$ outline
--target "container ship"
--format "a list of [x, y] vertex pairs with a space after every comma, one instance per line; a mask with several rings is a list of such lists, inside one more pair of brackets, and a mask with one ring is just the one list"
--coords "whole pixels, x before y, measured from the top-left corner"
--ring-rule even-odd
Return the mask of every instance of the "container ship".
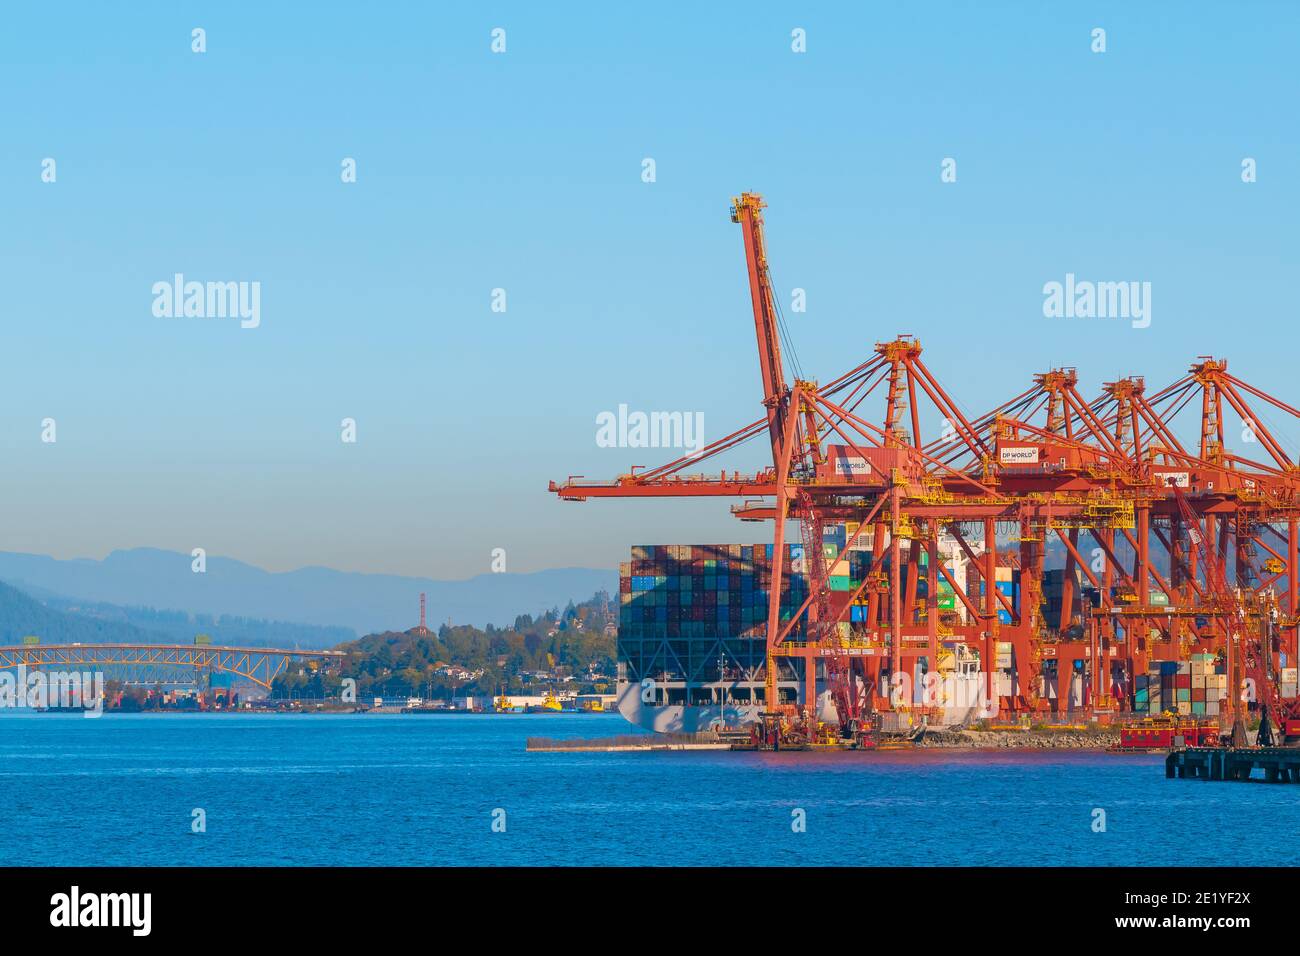
[[[620, 713], [639, 728], [659, 732], [693, 732], [756, 725], [763, 708], [771, 545], [639, 545], [619, 568], [620, 612], [617, 697]], [[1119, 710], [1139, 717], [1218, 718], [1229, 690], [1224, 658], [1214, 653], [1198, 653], [1185, 660], [1152, 661], [1132, 682]], [[978, 651], [959, 641], [943, 641], [933, 659], [917, 654], [911, 684], [920, 689], [931, 669], [942, 678], [942, 693], [955, 699], [928, 703], [922, 691], [913, 696], [913, 721], [923, 717], [930, 728], [944, 729], [981, 719]], [[870, 549], [840, 550], [853, 525], [826, 530], [822, 552], [838, 573], [831, 576], [832, 593], [848, 595], [873, 568]], [[1073, 667], [1063, 689], [1059, 671], [1051, 668], [1037, 690], [1054, 714], [1091, 716], [1095, 711], [1085, 667]], [[788, 545], [779, 617], [787, 624], [808, 593], [803, 545]], [[777, 681], [780, 704], [805, 706], [806, 681], [799, 666], [787, 663]], [[851, 603], [839, 630], [846, 640], [863, 636], [871, 604], [861, 599]], [[999, 564], [997, 588], [1019, 611], [1019, 571]], [[1008, 694], [1013, 676], [1013, 645], [1001, 641], [996, 662], [1000, 689]], [[1063, 569], [1046, 573], [1046, 614], [1060, 614]], [[827, 723], [839, 719], [823, 672], [818, 678], [817, 715]], [[962, 608], [950, 586], [940, 585], [935, 606], [960, 621]], [[1295, 696], [1296, 668], [1284, 668], [1280, 673], [1282, 693]], [[955, 552], [948, 566], [965, 581], [970, 573]], [[1099, 598], [1078, 580], [1078, 591], [1089, 601]], [[863, 648], [864, 655], [883, 652], [884, 645]], [[797, 624], [791, 631], [796, 642], [806, 636]], [[1012, 624], [1012, 612], [1003, 610], [1003, 623]]]
[[[620, 713], [637, 727], [666, 734], [758, 725], [765, 701], [766, 639], [774, 545], [638, 545], [619, 569], [620, 609], [617, 698]], [[944, 642], [931, 657], [918, 656], [919, 689], [931, 669], [943, 679], [937, 700], [929, 705], [919, 691], [915, 701], [919, 715], [937, 729], [973, 720], [979, 698], [978, 660], [961, 642]], [[846, 641], [865, 634], [871, 600], [848, 601], [856, 585], [873, 570], [871, 549], [865, 544], [845, 547], [856, 527], [851, 523], [824, 529], [822, 552], [831, 567], [830, 589], [845, 612], [837, 631]], [[805, 547], [794, 543], [785, 547], [779, 607], [780, 621], [793, 624], [787, 644], [805, 643], [805, 628], [794, 616], [808, 594]], [[778, 704], [803, 708], [807, 706], [804, 661], [776, 659]], [[838, 723], [838, 714], [824, 673], [818, 675], [815, 712], [826, 723]], [[958, 616], [956, 597], [945, 583], [937, 589], [937, 605]], [[1015, 585], [1009, 570], [999, 590], [1014, 597]], [[882, 653], [884, 645], [861, 647], [863, 655]], [[954, 553], [951, 564], [961, 569], [964, 562]], [[902, 729], [915, 723], [908, 720], [894, 724]]]

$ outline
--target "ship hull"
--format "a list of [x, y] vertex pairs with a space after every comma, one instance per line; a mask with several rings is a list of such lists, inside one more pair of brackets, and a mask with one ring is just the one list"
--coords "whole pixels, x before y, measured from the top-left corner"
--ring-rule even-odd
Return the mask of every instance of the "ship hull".
[[[763, 707], [761, 703], [693, 704], [654, 704], [643, 700], [640, 685], [620, 681], [617, 690], [618, 711], [625, 719], [639, 729], [656, 733], [700, 733], [722, 728], [739, 729], [759, 724]], [[970, 723], [981, 717], [978, 706], [949, 706], [929, 709], [933, 712], [925, 718], [926, 726], [936, 730]], [[883, 729], [888, 732], [906, 732], [915, 728], [920, 720], [906, 712], [887, 712], [882, 715], [884, 723]], [[820, 691], [817, 698], [817, 714], [820, 721], [833, 724], [838, 723], [838, 716], [829, 692]], [[973, 677], [970, 692], [972, 699], [979, 688]]]

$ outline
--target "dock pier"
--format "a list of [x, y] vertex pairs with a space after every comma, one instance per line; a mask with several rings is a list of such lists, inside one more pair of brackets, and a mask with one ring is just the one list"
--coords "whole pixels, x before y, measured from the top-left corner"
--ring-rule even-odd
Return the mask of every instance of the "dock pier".
[[[1166, 759], [1166, 778], [1198, 778], [1206, 780], [1247, 781], [1278, 783], [1300, 783], [1300, 748], [1267, 747], [1256, 748], [1184, 747], [1171, 750]], [[1263, 771], [1263, 777], [1253, 777], [1256, 769]]]

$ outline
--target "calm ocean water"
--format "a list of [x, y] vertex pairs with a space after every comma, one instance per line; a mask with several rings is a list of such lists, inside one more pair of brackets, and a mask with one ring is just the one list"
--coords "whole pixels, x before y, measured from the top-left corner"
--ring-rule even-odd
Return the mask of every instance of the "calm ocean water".
[[[1165, 780], [1161, 757], [1055, 753], [976, 754], [939, 752], [888, 755], [693, 753], [633, 754], [527, 754], [526, 736], [592, 737], [627, 731], [617, 715], [381, 716], [108, 715], [96, 720], [60, 715], [0, 716], [0, 799], [17, 825], [0, 845], [0, 864], [127, 865], [734, 865], [738, 864], [1007, 865], [1294, 864], [1300, 819], [1300, 787]], [[206, 811], [207, 833], [191, 833], [193, 809]], [[1106, 812], [1106, 833], [1092, 832], [1094, 807]], [[806, 832], [791, 831], [795, 808], [806, 811]], [[492, 813], [505, 810], [506, 832], [492, 833]]]

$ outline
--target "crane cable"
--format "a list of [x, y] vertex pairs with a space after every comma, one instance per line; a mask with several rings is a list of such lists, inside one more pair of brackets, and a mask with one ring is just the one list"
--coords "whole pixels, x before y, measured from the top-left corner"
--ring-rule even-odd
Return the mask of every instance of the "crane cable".
[[778, 333], [782, 346], [790, 356], [792, 368], [797, 379], [803, 380], [804, 376], [794, 344], [793, 339], [788, 329], [780, 303], [775, 291], [777, 286], [769, 264], [768, 269], [769, 286], [772, 291], [772, 303], [776, 314]]

